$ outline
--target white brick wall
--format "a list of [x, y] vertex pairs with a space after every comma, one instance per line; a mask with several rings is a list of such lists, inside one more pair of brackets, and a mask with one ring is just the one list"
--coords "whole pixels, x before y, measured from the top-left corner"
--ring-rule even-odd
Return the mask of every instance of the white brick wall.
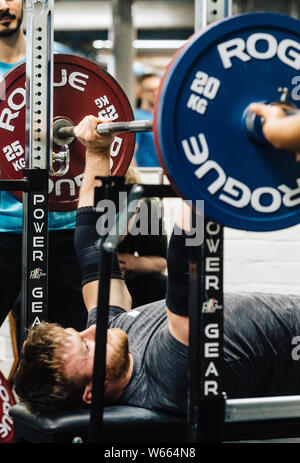
[[[291, 228], [274, 232], [263, 233], [256, 233], [225, 228], [224, 233], [224, 288], [225, 292], [238, 290], [300, 294], [300, 225]], [[12, 353], [8, 320], [0, 329], [0, 369], [5, 374], [9, 374], [9, 370], [12, 363]], [[169, 214], [165, 218], [165, 225], [167, 233], [171, 232], [178, 209], [179, 199], [164, 199], [164, 211]], [[157, 181], [157, 174], [150, 171], [142, 174], [142, 181], [150, 183]]]
[[259, 233], [242, 231], [225, 228], [224, 235], [224, 291], [230, 291], [246, 290], [253, 291], [267, 291], [281, 293], [285, 293], [300, 294], [300, 225], [288, 229], [272, 232], [265, 232]]

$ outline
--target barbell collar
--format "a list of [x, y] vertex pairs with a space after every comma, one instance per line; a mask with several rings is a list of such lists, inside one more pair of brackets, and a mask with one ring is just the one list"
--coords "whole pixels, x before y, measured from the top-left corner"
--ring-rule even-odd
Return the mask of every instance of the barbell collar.
[[53, 142], [58, 146], [62, 146], [69, 145], [74, 139], [74, 135], [67, 137], [69, 136], [65, 136], [62, 138], [60, 137], [58, 131], [59, 133], [60, 128], [72, 127], [74, 130], [74, 126], [73, 124], [69, 119], [65, 118], [59, 118], [61, 117], [57, 118], [53, 121]]

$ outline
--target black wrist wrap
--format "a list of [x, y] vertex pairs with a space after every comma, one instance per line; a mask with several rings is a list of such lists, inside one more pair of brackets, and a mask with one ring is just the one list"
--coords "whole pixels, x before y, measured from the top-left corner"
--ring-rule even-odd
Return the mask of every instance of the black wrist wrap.
[[[74, 238], [74, 244], [81, 271], [81, 276], [82, 286], [91, 281], [98, 280], [100, 256], [100, 250], [98, 246], [96, 246], [101, 237], [97, 231], [97, 221], [101, 215], [92, 207], [82, 207], [77, 210], [76, 215], [76, 226]], [[123, 275], [121, 271], [116, 253], [113, 253], [111, 278], [124, 279]]]

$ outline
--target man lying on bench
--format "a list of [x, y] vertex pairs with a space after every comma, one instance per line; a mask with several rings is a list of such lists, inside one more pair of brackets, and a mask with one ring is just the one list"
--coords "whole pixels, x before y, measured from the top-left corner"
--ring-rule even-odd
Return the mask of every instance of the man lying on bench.
[[[168, 282], [166, 299], [130, 311], [131, 301], [116, 256], [114, 256], [111, 280], [109, 319], [107, 342], [105, 396], [108, 403], [132, 405], [182, 415], [186, 414], [189, 328], [188, 310], [189, 288], [187, 234], [186, 230], [188, 208], [184, 206], [170, 239], [168, 254]], [[92, 381], [95, 340], [95, 325], [98, 294], [98, 278], [99, 252], [94, 245], [99, 237], [96, 230], [98, 215], [93, 208], [95, 176], [109, 176], [109, 150], [112, 139], [111, 135], [101, 136], [96, 133], [97, 118], [88, 115], [76, 128], [75, 135], [86, 147], [86, 163], [84, 176], [80, 192], [75, 239], [75, 246], [82, 273], [83, 294], [88, 313], [88, 328], [82, 332], [63, 328], [55, 324], [43, 323], [30, 330], [24, 345], [18, 369], [15, 375], [15, 389], [20, 398], [34, 414], [77, 408], [90, 403], [92, 398]], [[269, 295], [256, 293], [224, 294], [224, 363], [223, 370], [224, 390], [229, 398], [289, 395], [300, 393], [300, 364], [298, 360], [297, 338], [300, 334], [300, 296]]]

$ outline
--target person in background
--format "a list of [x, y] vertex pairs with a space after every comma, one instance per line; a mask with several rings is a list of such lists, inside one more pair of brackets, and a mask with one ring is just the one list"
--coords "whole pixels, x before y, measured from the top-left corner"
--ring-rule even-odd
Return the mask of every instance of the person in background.
[[[142, 198], [144, 210], [147, 210], [147, 230], [148, 234], [142, 234], [134, 235], [129, 232], [118, 246], [118, 257], [120, 266], [124, 274], [126, 284], [132, 298], [132, 308], [137, 307], [152, 302], [163, 299], [166, 292], [167, 276], [163, 273], [166, 269], [167, 265], [166, 259], [167, 251], [167, 236], [163, 225], [163, 221], [159, 213], [159, 204], [157, 199], [153, 198]], [[141, 183], [138, 175], [135, 169], [130, 167], [126, 173], [125, 178], [126, 183]], [[158, 226], [157, 234], [151, 234], [151, 222], [159, 225]]]
[[[49, 212], [49, 286], [48, 321], [59, 322], [63, 326], [71, 326], [77, 329], [81, 329], [85, 327], [87, 317], [81, 290], [80, 270], [74, 247], [75, 211], [68, 212]], [[22, 254], [23, 205], [9, 192], [1, 191], [0, 198], [0, 327], [4, 321], [9, 311], [12, 311], [16, 321], [18, 338], [20, 334], [20, 321]], [[23, 0], [0, 0], [0, 76], [3, 76], [17, 65], [25, 61], [26, 53], [26, 42], [24, 33], [22, 29], [23, 11]], [[1, 94], [5, 90], [3, 85]]]
[[[134, 114], [135, 120], [153, 120], [153, 112], [160, 81], [160, 77], [153, 73], [149, 74], [144, 74], [140, 80], [140, 99], [141, 103], [139, 108], [135, 110]], [[141, 132], [136, 134], [136, 149], [134, 159], [132, 165], [135, 165], [139, 167], [160, 167], [154, 143], [153, 132]]]

